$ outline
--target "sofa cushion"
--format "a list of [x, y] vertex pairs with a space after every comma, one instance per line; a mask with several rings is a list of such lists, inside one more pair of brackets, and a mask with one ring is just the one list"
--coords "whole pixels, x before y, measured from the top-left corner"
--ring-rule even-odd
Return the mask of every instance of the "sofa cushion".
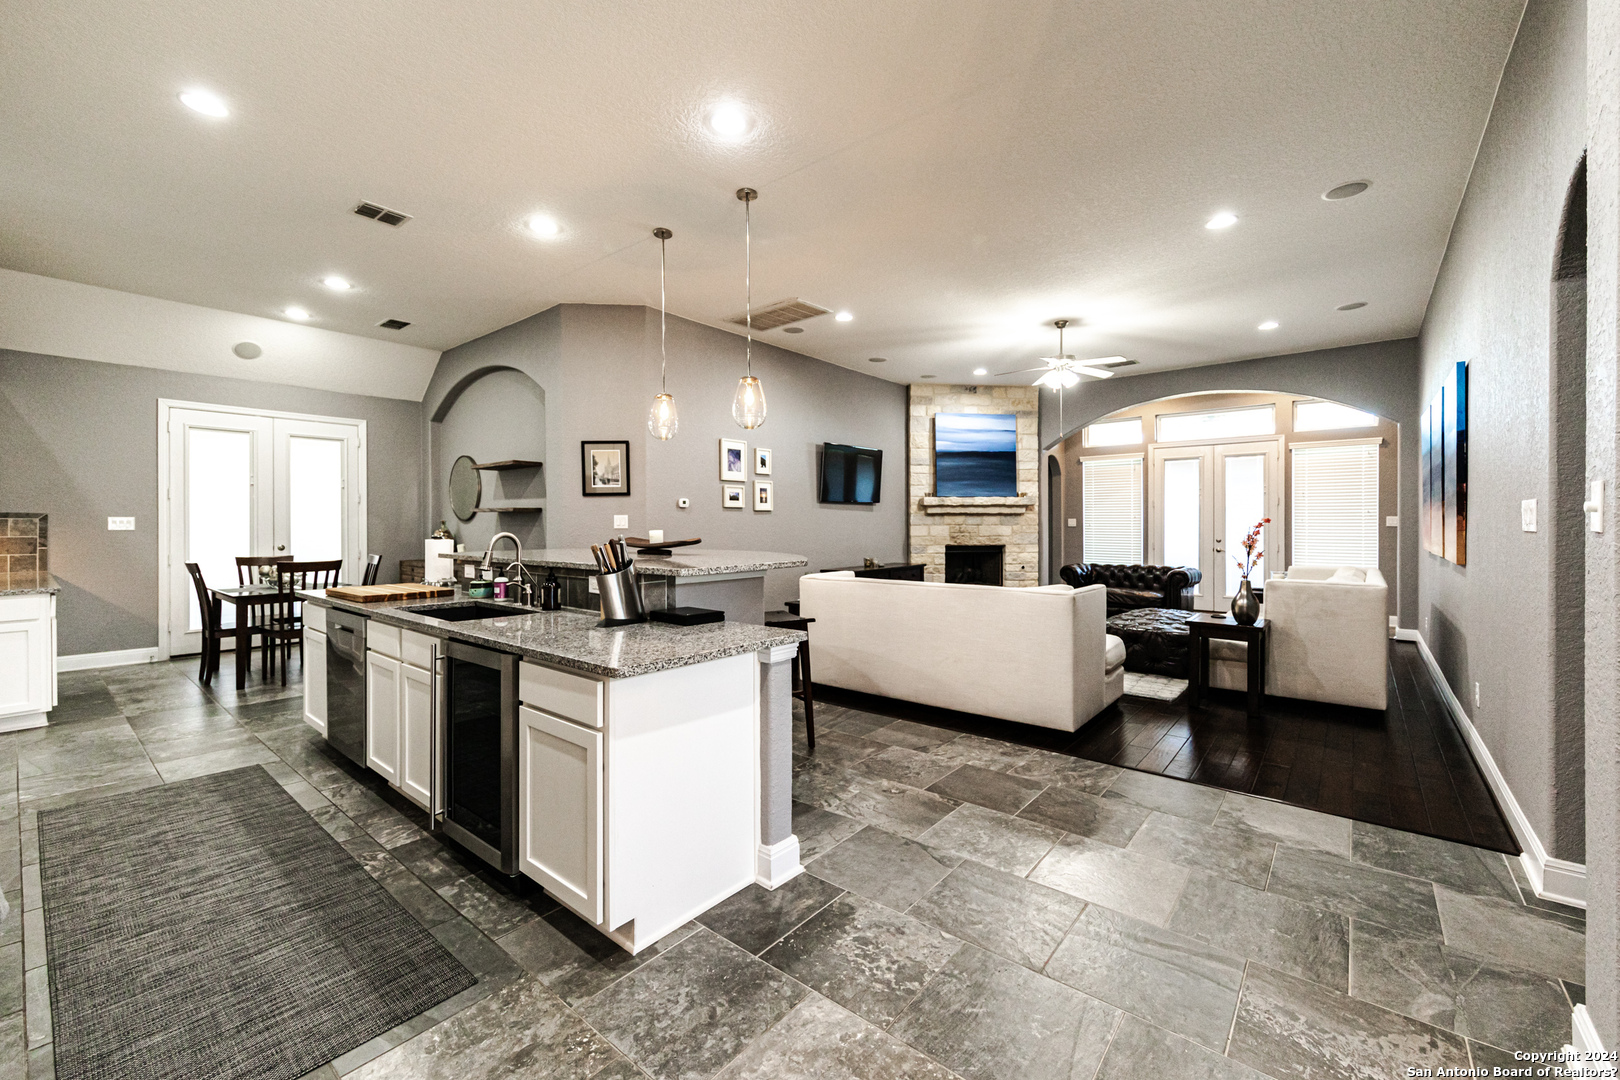
[[1326, 580], [1337, 583], [1354, 583], [1361, 584], [1366, 582], [1366, 572], [1362, 569], [1350, 567], [1340, 567]]
[[1126, 656], [1126, 649], [1122, 639], [1112, 634], [1106, 634], [1105, 639], [1106, 644], [1104, 662], [1104, 670], [1108, 671], [1124, 663]]
[[1150, 590], [1108, 587], [1108, 602], [1115, 607], [1157, 607], [1163, 599], [1162, 593]]

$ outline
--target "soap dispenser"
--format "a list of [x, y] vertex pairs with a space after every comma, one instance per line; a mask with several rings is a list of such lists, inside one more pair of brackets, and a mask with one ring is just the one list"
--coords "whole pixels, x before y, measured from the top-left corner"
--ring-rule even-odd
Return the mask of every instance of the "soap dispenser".
[[540, 605], [542, 610], [551, 611], [559, 610], [562, 606], [560, 584], [557, 579], [554, 572], [550, 572], [540, 589]]

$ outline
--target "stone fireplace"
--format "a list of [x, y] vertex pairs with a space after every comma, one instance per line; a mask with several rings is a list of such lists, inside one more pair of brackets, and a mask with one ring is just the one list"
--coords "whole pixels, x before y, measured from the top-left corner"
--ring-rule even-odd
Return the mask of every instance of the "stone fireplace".
[[[990, 583], [1020, 588], [1039, 585], [1039, 499], [1038, 388], [1024, 387], [915, 384], [910, 387], [908, 441], [909, 561], [924, 564], [927, 581], [956, 580], [948, 574], [947, 549], [1001, 549], [999, 580]], [[1010, 413], [1016, 416], [1016, 449], [1017, 495], [989, 497], [939, 497], [934, 494], [932, 419], [936, 413]], [[950, 565], [956, 565], [968, 557], [964, 554]]]
[[945, 551], [945, 582], [950, 583], [1001, 586], [1003, 582], [1004, 545], [947, 545]]

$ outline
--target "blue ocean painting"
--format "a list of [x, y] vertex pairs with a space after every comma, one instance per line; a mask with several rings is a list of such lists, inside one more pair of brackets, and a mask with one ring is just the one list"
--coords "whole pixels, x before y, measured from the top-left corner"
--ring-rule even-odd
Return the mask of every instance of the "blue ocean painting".
[[934, 417], [935, 490], [936, 496], [1017, 496], [1016, 437], [1016, 417], [1012, 414], [962, 414], [940, 413]]

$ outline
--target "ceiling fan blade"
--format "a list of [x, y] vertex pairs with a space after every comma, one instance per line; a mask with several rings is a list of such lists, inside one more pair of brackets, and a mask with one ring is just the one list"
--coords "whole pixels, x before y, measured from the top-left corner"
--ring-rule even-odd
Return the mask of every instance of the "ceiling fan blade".
[[1071, 369], [1077, 373], [1101, 379], [1111, 378], [1115, 373], [1104, 369], [1081, 366], [1076, 366]]
[[1002, 377], [1024, 373], [1029, 371], [1050, 370], [1046, 368], [1030, 367], [1031, 368], [1019, 369], [1001, 373], [997, 373], [994, 377]]

